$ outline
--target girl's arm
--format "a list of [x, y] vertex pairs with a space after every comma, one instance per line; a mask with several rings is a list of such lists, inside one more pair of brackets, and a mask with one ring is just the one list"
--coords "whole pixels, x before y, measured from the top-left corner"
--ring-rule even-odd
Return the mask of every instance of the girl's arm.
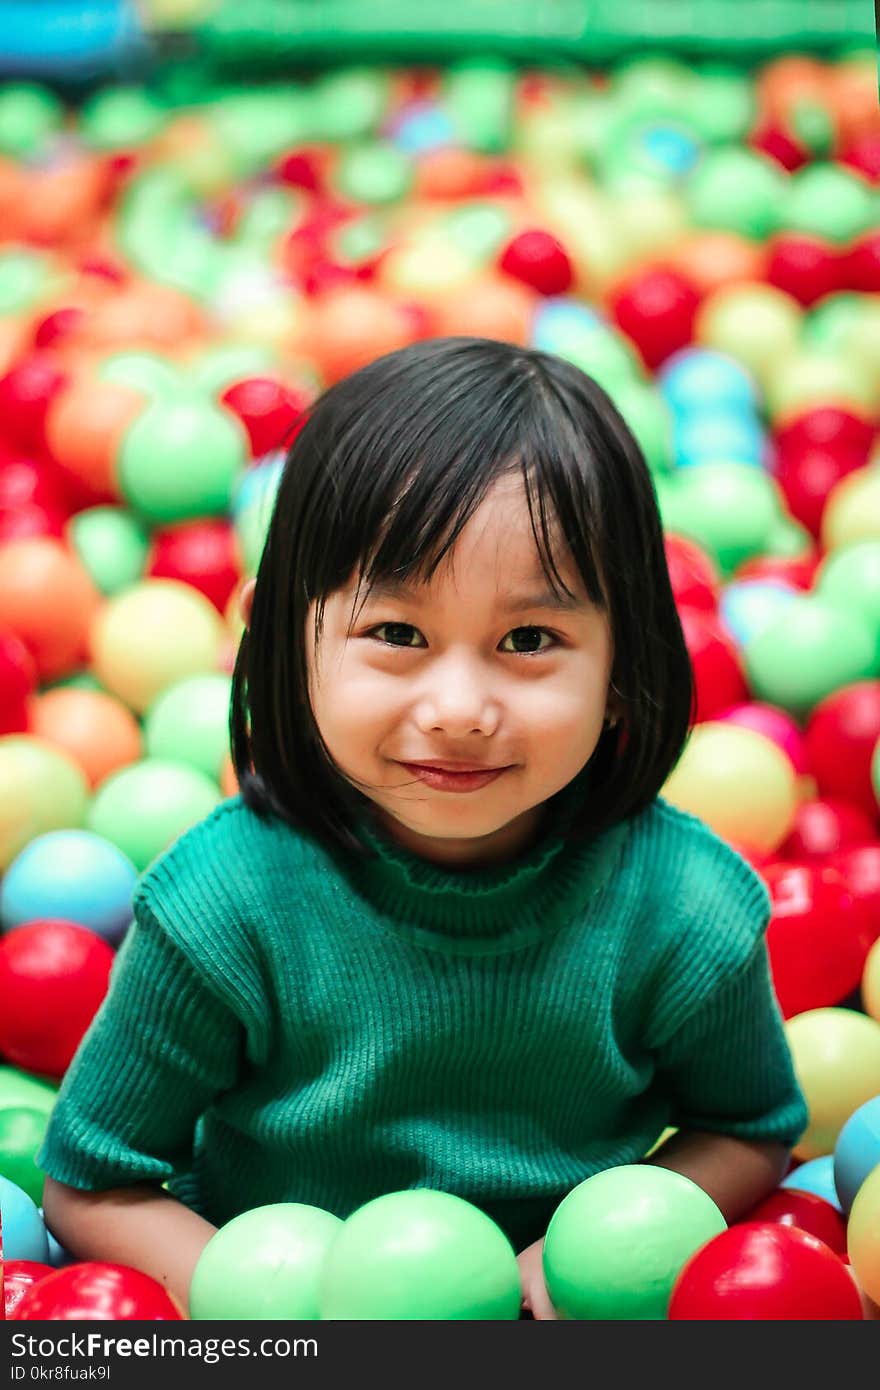
[[142, 1183], [96, 1192], [80, 1190], [46, 1177], [43, 1195], [43, 1208], [46, 1225], [62, 1246], [78, 1259], [103, 1261], [130, 1266], [158, 1280], [179, 1304], [185, 1316], [189, 1317], [189, 1290], [194, 1269], [203, 1250], [217, 1228], [157, 1186]]
[[776, 1141], [752, 1141], [715, 1133], [679, 1130], [643, 1162], [682, 1174], [703, 1189], [715, 1202], [728, 1224], [738, 1221], [777, 1187], [785, 1174], [791, 1147]]

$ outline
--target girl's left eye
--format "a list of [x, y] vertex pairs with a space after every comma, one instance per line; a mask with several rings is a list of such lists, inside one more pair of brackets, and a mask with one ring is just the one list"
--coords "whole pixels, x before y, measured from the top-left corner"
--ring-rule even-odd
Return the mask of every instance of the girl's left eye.
[[[546, 636], [549, 640], [551, 646], [530, 650], [509, 651], [505, 654], [539, 655], [559, 645], [557, 638], [545, 628], [525, 626], [512, 629], [506, 636], [504, 640], [517, 634], [528, 634], [539, 637]], [[380, 624], [370, 630], [366, 635], [373, 636], [384, 630], [389, 632], [402, 630], [406, 633], [414, 633], [419, 631], [409, 624], [396, 622]], [[419, 650], [406, 642], [390, 641], [381, 637], [377, 639], [384, 645], [400, 649]]]

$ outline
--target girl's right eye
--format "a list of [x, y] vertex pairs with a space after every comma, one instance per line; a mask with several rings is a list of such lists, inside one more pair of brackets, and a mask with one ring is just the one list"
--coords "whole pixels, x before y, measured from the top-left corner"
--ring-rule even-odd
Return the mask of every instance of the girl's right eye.
[[[412, 633], [417, 631], [412, 625], [400, 622], [390, 622], [377, 625], [368, 632], [366, 636], [374, 636], [384, 629], [390, 632], [397, 630]], [[395, 647], [409, 647], [410, 643], [389, 641], [381, 637], [377, 639], [385, 645]]]

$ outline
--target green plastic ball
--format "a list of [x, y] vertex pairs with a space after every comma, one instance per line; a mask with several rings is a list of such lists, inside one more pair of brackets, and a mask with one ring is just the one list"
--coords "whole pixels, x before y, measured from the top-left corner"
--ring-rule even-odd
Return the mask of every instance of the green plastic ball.
[[318, 1319], [318, 1284], [327, 1251], [343, 1224], [338, 1217], [320, 1208], [300, 1203], [276, 1203], [250, 1209], [223, 1225], [205, 1246], [194, 1270], [189, 1293], [190, 1317], [196, 1320], [246, 1319], [309, 1320]]
[[149, 548], [149, 535], [139, 521], [130, 513], [122, 508], [103, 506], [86, 509], [74, 515], [69, 523], [69, 535], [75, 551], [98, 589], [105, 595], [113, 595], [140, 579], [143, 573]]
[[785, 201], [784, 222], [789, 230], [812, 234], [837, 243], [844, 243], [877, 225], [877, 207], [871, 188], [859, 175], [837, 164], [810, 164], [791, 176], [791, 185]]
[[129, 86], [103, 89], [84, 103], [79, 113], [78, 130], [82, 138], [94, 148], [106, 151], [121, 150], [143, 144], [158, 134], [168, 120], [168, 111], [141, 87]]
[[148, 398], [161, 397], [183, 391], [184, 381], [179, 368], [168, 359], [157, 354], [143, 351], [124, 351], [109, 355], [97, 368], [97, 374], [100, 379], [130, 386], [140, 391]]
[[652, 1164], [630, 1164], [608, 1169], [585, 1180], [566, 1196], [553, 1215], [546, 1234], [543, 1253], [544, 1275], [549, 1295], [559, 1318], [585, 1320], [665, 1320], [673, 1284], [686, 1262], [704, 1244], [727, 1229], [727, 1223], [714, 1201], [689, 1178]]
[[172, 397], [147, 408], [130, 426], [121, 443], [118, 466], [119, 483], [125, 502], [152, 523], [167, 523], [191, 518], [222, 515], [228, 511], [235, 482], [245, 463], [248, 445], [245, 431], [233, 415], [205, 398]]
[[229, 386], [243, 378], [271, 374], [279, 368], [277, 356], [270, 347], [260, 344], [230, 343], [221, 345], [206, 352], [191, 369], [190, 378], [193, 388], [208, 395], [219, 395]]
[[785, 194], [784, 176], [769, 158], [743, 148], [726, 147], [708, 152], [688, 181], [685, 196], [692, 220], [697, 226], [733, 231], [747, 237], [763, 239], [779, 227]]
[[38, 154], [51, 135], [60, 129], [63, 118], [63, 103], [47, 88], [35, 84], [23, 82], [6, 84], [0, 92], [0, 153], [20, 159]]
[[816, 578], [814, 589], [827, 603], [838, 606], [846, 612], [861, 615], [880, 644], [880, 541], [867, 540], [842, 547], [830, 553], [823, 563]]
[[791, 600], [779, 616], [770, 620], [744, 648], [742, 653], [750, 685], [755, 699], [780, 706], [798, 718], [806, 716], [817, 703], [843, 686], [876, 676], [878, 672], [877, 641], [870, 625], [860, 613], [845, 611], [824, 597], [799, 596]]
[[144, 723], [145, 749], [149, 757], [189, 765], [215, 781], [219, 780], [224, 759], [229, 752], [229, 712], [231, 692], [231, 677], [221, 673], [210, 673], [181, 680], [163, 691], [147, 712]]
[[349, 147], [343, 155], [335, 172], [334, 183], [339, 194], [355, 203], [373, 206], [400, 202], [411, 189], [413, 177], [412, 158], [389, 142], [375, 141]]
[[22, 1108], [38, 1111], [48, 1116], [57, 1099], [58, 1085], [8, 1065], [0, 1065], [0, 1106], [4, 1109], [17, 1109]]
[[33, 304], [40, 296], [48, 291], [52, 274], [44, 257], [37, 253], [22, 249], [11, 249], [0, 252], [0, 315], [12, 314]]
[[342, 142], [366, 137], [377, 130], [385, 113], [390, 91], [390, 76], [379, 67], [359, 66], [332, 69], [316, 80], [310, 91], [313, 130], [325, 141]]
[[207, 109], [208, 118], [220, 144], [230, 157], [239, 176], [246, 176], [258, 173], [293, 146], [312, 136], [312, 99], [307, 91], [289, 83], [282, 86], [277, 85], [231, 90]]
[[45, 1175], [35, 1162], [36, 1154], [42, 1143], [48, 1123], [48, 1113], [45, 1109], [17, 1106], [0, 1108], [0, 1175], [10, 1180], [23, 1190], [37, 1206], [41, 1206]]
[[493, 204], [474, 201], [453, 210], [442, 222], [443, 234], [477, 263], [484, 263], [494, 259], [512, 235], [514, 230], [512, 218], [506, 210]]
[[186, 830], [209, 814], [221, 799], [219, 786], [203, 774], [184, 764], [157, 759], [145, 759], [122, 769], [105, 780], [97, 790], [87, 815], [86, 828], [108, 840], [129, 857], [140, 872]]
[[624, 380], [613, 385], [612, 399], [635, 437], [652, 472], [663, 471], [671, 468], [673, 456], [673, 422], [671, 413], [659, 391], [653, 385], [631, 380]]
[[458, 61], [445, 70], [442, 87], [442, 98], [444, 107], [451, 119], [458, 141], [467, 148], [486, 154], [501, 154], [509, 147], [513, 124], [516, 78], [515, 69], [502, 58], [476, 55]]
[[664, 529], [693, 538], [714, 556], [725, 575], [730, 575], [739, 564], [762, 551], [779, 515], [778, 498], [771, 480], [760, 469], [745, 463], [721, 461], [690, 466], [673, 475], [671, 486], [664, 489], [661, 498]]
[[330, 1247], [321, 1276], [319, 1299], [320, 1316], [325, 1320], [435, 1320], [518, 1319], [521, 1302], [521, 1281], [516, 1256], [505, 1234], [482, 1210], [454, 1195], [430, 1189], [413, 1189], [379, 1196], [350, 1215]]
[[754, 84], [741, 70], [727, 66], [706, 64], [700, 68], [688, 109], [689, 117], [707, 143], [717, 145], [745, 140], [755, 121], [757, 106]]

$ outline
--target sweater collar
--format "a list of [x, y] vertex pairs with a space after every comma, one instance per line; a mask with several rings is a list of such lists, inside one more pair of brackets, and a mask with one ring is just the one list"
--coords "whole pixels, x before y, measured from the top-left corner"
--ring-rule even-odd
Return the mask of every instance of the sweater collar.
[[348, 863], [357, 888], [386, 918], [391, 925], [407, 930], [439, 949], [492, 950], [522, 947], [544, 936], [587, 907], [588, 900], [604, 884], [616, 863], [630, 826], [626, 821], [578, 844], [564, 838], [587, 791], [584, 770], [556, 796], [542, 831], [531, 847], [512, 860], [473, 870], [459, 871], [425, 860], [397, 843], [366, 808], [358, 818], [358, 832], [376, 856], [352, 856]]

